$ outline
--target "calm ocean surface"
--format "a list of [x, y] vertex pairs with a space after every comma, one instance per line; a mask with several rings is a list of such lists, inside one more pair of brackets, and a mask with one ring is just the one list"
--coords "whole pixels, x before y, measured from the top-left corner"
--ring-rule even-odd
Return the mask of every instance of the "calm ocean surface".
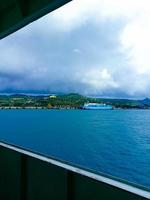
[[99, 111], [77, 110], [0, 110], [0, 140], [18, 145], [22, 147], [64, 160], [74, 164], [100, 172], [106, 173], [133, 182], [150, 187], [150, 110], [121, 110]]

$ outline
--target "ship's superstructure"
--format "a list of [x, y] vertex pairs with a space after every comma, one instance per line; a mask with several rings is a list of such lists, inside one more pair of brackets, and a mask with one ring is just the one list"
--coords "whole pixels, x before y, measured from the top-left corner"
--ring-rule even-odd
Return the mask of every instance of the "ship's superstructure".
[[112, 106], [107, 104], [93, 103], [85, 103], [83, 107], [83, 109], [94, 110], [110, 110], [114, 108]]

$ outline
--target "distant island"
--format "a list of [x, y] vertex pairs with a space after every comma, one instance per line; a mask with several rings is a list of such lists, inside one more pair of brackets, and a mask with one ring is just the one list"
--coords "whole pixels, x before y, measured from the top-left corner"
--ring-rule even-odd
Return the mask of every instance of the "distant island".
[[82, 109], [84, 103], [103, 103], [107, 104], [112, 105], [114, 109], [150, 109], [150, 99], [148, 98], [141, 100], [121, 99], [102, 98], [98, 98], [88, 97], [77, 94], [71, 93], [72, 94], [56, 95], [32, 95], [18, 94], [4, 95], [0, 95], [0, 109], [51, 109]]

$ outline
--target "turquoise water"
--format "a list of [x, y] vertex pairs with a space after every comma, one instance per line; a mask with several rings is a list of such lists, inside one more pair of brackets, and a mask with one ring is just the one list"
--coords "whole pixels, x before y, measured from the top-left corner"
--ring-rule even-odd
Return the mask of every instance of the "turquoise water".
[[24, 147], [43, 154], [61, 159], [86, 168], [89, 168], [98, 172], [103, 172], [133, 182], [150, 187], [150, 110], [113, 110], [105, 111], [75, 110], [0, 110], [0, 140]]

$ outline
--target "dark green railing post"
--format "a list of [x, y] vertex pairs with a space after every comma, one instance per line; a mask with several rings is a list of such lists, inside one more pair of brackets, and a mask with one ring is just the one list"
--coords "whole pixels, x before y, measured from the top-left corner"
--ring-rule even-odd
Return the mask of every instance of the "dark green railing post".
[[68, 171], [67, 169], [67, 200], [74, 200], [75, 196], [73, 195], [75, 195], [74, 192], [75, 186], [74, 173], [72, 171]]
[[21, 181], [20, 179], [21, 184], [20, 188], [21, 186], [20, 196], [20, 200], [27, 200], [27, 156], [23, 154], [21, 154], [21, 175], [20, 177]]

